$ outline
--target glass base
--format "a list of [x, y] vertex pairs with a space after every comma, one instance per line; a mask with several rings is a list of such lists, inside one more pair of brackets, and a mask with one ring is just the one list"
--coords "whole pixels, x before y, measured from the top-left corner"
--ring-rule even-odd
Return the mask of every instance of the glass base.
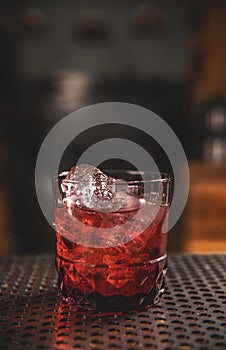
[[85, 267], [88, 271], [86, 275], [86, 279], [78, 273], [81, 265], [68, 262], [57, 257], [56, 264], [59, 275], [59, 283], [63, 301], [68, 304], [75, 306], [81, 309], [102, 312], [120, 312], [127, 313], [131, 311], [139, 311], [146, 310], [155, 304], [159, 302], [161, 296], [164, 291], [164, 281], [167, 269], [167, 262], [166, 258], [142, 265], [131, 267], [134, 274], [134, 279], [127, 277], [125, 268], [112, 270], [113, 276], [119, 278], [120, 274], [125, 273], [124, 280], [117, 279], [117, 288], [112, 286], [115, 280], [107, 280], [106, 270], [109, 267]]
[[62, 293], [62, 298], [64, 302], [82, 309], [87, 310], [102, 312], [120, 312], [125, 313], [137, 311], [143, 311], [149, 308], [153, 305], [158, 303], [163, 292], [164, 288], [162, 287], [159, 291], [156, 287], [148, 294], [137, 294], [130, 297], [126, 297], [121, 295], [105, 297], [97, 293], [95, 293], [88, 295], [81, 294], [78, 290], [68, 291], [65, 288]]

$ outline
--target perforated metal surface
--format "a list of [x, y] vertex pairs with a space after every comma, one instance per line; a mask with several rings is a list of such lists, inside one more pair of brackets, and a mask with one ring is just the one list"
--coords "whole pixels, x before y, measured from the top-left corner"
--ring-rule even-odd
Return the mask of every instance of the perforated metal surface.
[[189, 349], [209, 350], [226, 349], [226, 255], [176, 255], [170, 257], [165, 293], [161, 303], [155, 306], [148, 312], [119, 316], [115, 315], [104, 317], [100, 314], [77, 312], [72, 308], [63, 304], [60, 300], [57, 283], [57, 277], [55, 269], [53, 256], [20, 257], [0, 258], [0, 317], [0, 350], [13, 349], [19, 350], [34, 349], [87, 349], [110, 350], [124, 349], [128, 350], [147, 349], [162, 349], [166, 350]]

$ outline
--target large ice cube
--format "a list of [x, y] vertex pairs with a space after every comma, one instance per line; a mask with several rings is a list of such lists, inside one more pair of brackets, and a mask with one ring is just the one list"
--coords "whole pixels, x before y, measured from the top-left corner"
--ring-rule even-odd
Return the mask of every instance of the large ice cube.
[[64, 194], [64, 202], [67, 207], [70, 214], [72, 214], [72, 210], [74, 206], [81, 208], [86, 208], [98, 211], [117, 211], [127, 202], [127, 183], [123, 180], [119, 180], [109, 177], [97, 168], [91, 165], [85, 164], [81, 164], [72, 167], [68, 173], [66, 179], [62, 181], [62, 190]]

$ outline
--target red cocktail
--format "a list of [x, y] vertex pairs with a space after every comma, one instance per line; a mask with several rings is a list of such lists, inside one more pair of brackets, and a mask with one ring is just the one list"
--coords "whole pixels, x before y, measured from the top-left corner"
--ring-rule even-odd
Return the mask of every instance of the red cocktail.
[[[56, 250], [56, 264], [59, 275], [59, 282], [64, 301], [85, 309], [108, 312], [109, 311], [127, 312], [133, 310], [142, 310], [157, 302], [163, 291], [163, 285], [166, 268], [167, 234], [166, 230], [169, 202], [169, 192], [170, 180], [167, 176], [159, 179], [127, 181], [126, 194], [120, 190], [117, 195], [116, 186], [120, 186], [120, 180], [114, 186], [113, 197], [120, 198], [116, 206], [104, 208], [102, 196], [98, 209], [84, 207], [74, 196], [77, 190], [77, 186], [69, 186], [71, 192], [65, 196], [62, 192], [67, 181], [63, 180], [64, 185], [60, 187], [60, 194], [62, 201], [55, 202]], [[125, 181], [122, 188], [125, 190]], [[105, 190], [111, 188], [105, 186]]]

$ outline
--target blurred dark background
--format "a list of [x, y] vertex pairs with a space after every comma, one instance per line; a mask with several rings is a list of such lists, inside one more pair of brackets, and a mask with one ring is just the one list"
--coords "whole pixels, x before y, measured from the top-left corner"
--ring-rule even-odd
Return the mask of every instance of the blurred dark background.
[[[226, 1], [212, 1], [166, 0], [156, 1], [127, 0], [114, 2], [89, 0], [81, 1], [4, 1], [0, 3], [0, 114], [1, 118], [0, 141], [0, 254], [15, 253], [33, 253], [54, 251], [54, 231], [47, 223], [38, 205], [34, 185], [34, 172], [37, 155], [42, 142], [50, 129], [61, 119], [73, 110], [90, 104], [107, 101], [122, 101], [144, 106], [161, 116], [172, 127], [184, 147], [190, 164], [191, 176], [191, 187], [189, 199], [183, 215], [169, 236], [169, 250], [193, 252], [226, 250], [225, 236], [226, 208], [226, 63]], [[108, 129], [89, 131], [78, 137], [74, 144], [77, 154], [70, 152], [62, 166], [83, 152], [87, 147], [110, 133]], [[131, 129], [126, 136], [138, 142], [149, 150], [154, 146], [151, 139]], [[169, 166], [163, 157], [159, 156], [161, 171], [170, 171]], [[122, 136], [126, 131], [115, 129], [115, 135]], [[158, 158], [158, 147], [155, 151]]]

